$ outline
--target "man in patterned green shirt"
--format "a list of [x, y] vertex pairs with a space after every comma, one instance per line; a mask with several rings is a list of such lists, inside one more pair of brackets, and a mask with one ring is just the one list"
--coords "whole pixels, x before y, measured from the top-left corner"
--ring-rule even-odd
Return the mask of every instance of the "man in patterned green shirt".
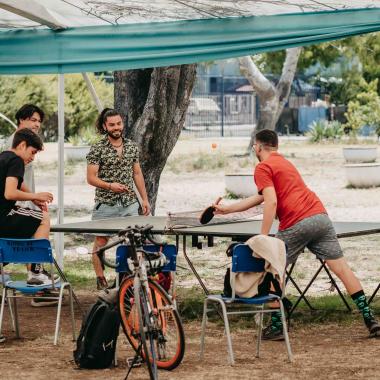
[[[87, 156], [87, 182], [96, 188], [95, 195], [95, 204], [91, 220], [138, 215], [139, 204], [133, 185], [135, 185], [142, 199], [142, 213], [147, 216], [150, 212], [150, 206], [147, 195], [143, 176], [139, 162], [139, 156], [138, 147], [130, 140], [123, 138], [124, 127], [121, 115], [113, 109], [106, 108], [100, 114], [96, 123], [97, 132], [104, 135], [100, 141], [92, 146]], [[108, 286], [106, 281], [101, 263], [97, 255], [93, 254], [92, 258], [94, 268], [97, 278], [97, 288], [101, 289]], [[108, 243], [109, 236], [97, 235], [95, 239], [93, 252]]]

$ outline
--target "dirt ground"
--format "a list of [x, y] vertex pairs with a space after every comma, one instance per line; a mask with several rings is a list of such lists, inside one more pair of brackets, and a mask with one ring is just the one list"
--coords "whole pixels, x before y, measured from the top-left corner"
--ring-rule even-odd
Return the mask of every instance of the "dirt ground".
[[[290, 337], [294, 358], [294, 363], [288, 363], [284, 342], [263, 342], [261, 354], [261, 358], [255, 358], [256, 333], [253, 328], [243, 329], [233, 328], [233, 340], [236, 363], [234, 367], [228, 366], [225, 337], [221, 325], [210, 324], [206, 339], [206, 353], [203, 361], [199, 360], [200, 320], [185, 325], [186, 351], [184, 359], [180, 366], [172, 372], [159, 371], [159, 379], [187, 380], [214, 379], [252, 379], [257, 378], [280, 379], [376, 379], [380, 378], [379, 366], [380, 339], [367, 340], [365, 328], [358, 321], [348, 325], [338, 325], [332, 324], [291, 328]], [[71, 340], [70, 329], [69, 308], [66, 304], [63, 309], [61, 334], [59, 346], [55, 348], [52, 343], [56, 308], [31, 308], [26, 300], [20, 303], [21, 329], [22, 339], [18, 340], [14, 338], [14, 334], [10, 329], [9, 319], [7, 314], [4, 329], [7, 341], [0, 345], [0, 379], [7, 380], [26, 378], [31, 380], [56, 379], [124, 379], [126, 372], [126, 358], [133, 355], [122, 333], [119, 338], [118, 367], [105, 370], [77, 370], [73, 361], [72, 352], [74, 345]], [[142, 367], [133, 370], [129, 379], [148, 379], [146, 368]], [[94, 300], [94, 295], [79, 293], [85, 308]], [[80, 325], [80, 316], [77, 311], [77, 330]]]
[[[225, 339], [221, 325], [211, 325], [206, 340], [206, 355], [203, 361], [199, 360], [200, 321], [185, 324], [186, 352], [183, 363], [173, 372], [160, 372], [160, 379], [251, 379], [263, 377], [267, 379], [380, 379], [380, 340], [368, 340], [366, 330], [359, 321], [350, 324], [322, 324], [292, 328], [290, 334], [295, 360], [292, 364], [287, 363], [284, 343], [278, 342], [263, 342], [261, 359], [255, 358], [255, 333], [253, 329], [233, 329], [233, 339], [236, 362], [234, 367], [228, 366]], [[62, 332], [60, 344], [56, 349], [52, 344], [55, 319], [55, 308], [36, 309], [23, 302], [20, 312], [22, 340], [16, 340], [10, 327], [7, 313], [3, 332], [8, 341], [0, 345], [0, 379], [61, 379], [123, 379], [126, 373], [126, 358], [133, 355], [122, 334], [119, 341], [119, 367], [101, 371], [76, 370], [72, 358], [73, 342], [71, 342], [68, 306], [64, 307]], [[341, 145], [309, 145], [303, 141], [287, 142], [282, 140], [281, 150], [299, 169], [305, 181], [321, 198], [334, 221], [357, 221], [380, 222], [380, 189], [347, 189]], [[167, 211], [178, 211], [202, 208], [225, 192], [224, 169], [192, 173], [180, 169], [178, 173], [166, 168], [162, 175], [157, 203], [157, 215], [165, 215]], [[363, 284], [367, 294], [371, 294], [379, 281], [380, 259], [378, 252], [380, 241], [379, 235], [341, 240], [346, 257]], [[67, 167], [65, 179], [65, 205], [66, 221], [89, 219], [93, 201], [93, 190], [85, 182], [85, 163], [73, 167]], [[207, 285], [212, 289], [220, 289], [220, 281], [225, 270], [226, 258], [224, 252], [227, 241], [222, 244], [203, 251], [189, 250], [189, 254]], [[172, 154], [181, 167], [183, 157], [200, 153], [213, 154], [211, 144], [216, 142], [218, 151], [230, 155], [244, 153], [248, 139], [203, 139], [199, 140], [180, 140]], [[37, 191], [53, 191], [57, 200], [57, 155], [56, 144], [48, 144], [36, 165]], [[299, 260], [295, 277], [302, 288], [307, 283], [316, 267], [316, 262], [310, 253], [305, 253]], [[178, 256], [178, 286], [192, 287], [197, 282], [187, 269], [182, 255]], [[330, 286], [325, 276], [320, 276], [309, 292], [315, 295], [328, 295]], [[133, 369], [129, 379], [147, 379], [146, 368]], [[95, 299], [95, 295], [83, 291], [78, 294], [87, 307]], [[79, 259], [70, 245], [65, 251], [65, 258]], [[235, 171], [252, 172], [252, 167], [246, 168]], [[77, 332], [81, 322], [77, 312]], [[72, 210], [80, 209], [79, 215]]]

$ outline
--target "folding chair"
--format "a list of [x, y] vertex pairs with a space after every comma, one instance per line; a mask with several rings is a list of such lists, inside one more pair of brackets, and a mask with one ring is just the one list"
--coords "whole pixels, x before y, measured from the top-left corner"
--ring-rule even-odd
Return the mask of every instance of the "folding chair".
[[[239, 244], [234, 247], [232, 260], [231, 277], [232, 297], [226, 297], [219, 295], [208, 295], [205, 299], [202, 323], [200, 357], [203, 358], [204, 352], [204, 345], [207, 320], [207, 313], [217, 310], [214, 308], [208, 308], [209, 304], [215, 303], [221, 306], [227, 342], [227, 347], [229, 363], [233, 366], [235, 362], [229, 325], [228, 315], [249, 314], [259, 314], [259, 320], [257, 334], [256, 357], [259, 357], [262, 331], [263, 314], [272, 312], [277, 309], [263, 307], [268, 303], [275, 301], [279, 302], [283, 327], [283, 331], [288, 358], [291, 363], [292, 355], [287, 329], [286, 320], [282, 298], [276, 295], [271, 294], [264, 296], [259, 296], [251, 298], [244, 298], [236, 296], [235, 291], [235, 282], [236, 274], [240, 272], [264, 272], [265, 260], [256, 258], [252, 256], [252, 251], [247, 245]], [[237, 310], [236, 306], [244, 306], [244, 310]]]
[[[66, 282], [62, 282], [50, 285], [34, 286], [32, 287], [27, 285], [26, 281], [9, 281], [4, 283], [2, 295], [0, 314], [0, 335], [4, 314], [4, 310], [6, 299], [9, 305], [12, 299], [14, 314], [14, 325], [17, 338], [21, 337], [20, 336], [17, 307], [17, 298], [26, 297], [32, 297], [37, 295], [37, 293], [47, 290], [59, 290], [59, 296], [45, 297], [54, 300], [58, 300], [57, 313], [54, 340], [54, 345], [57, 345], [59, 332], [63, 293], [66, 288], [69, 294], [73, 340], [75, 340], [75, 328], [72, 289], [70, 283]], [[54, 260], [50, 243], [47, 239], [10, 239], [0, 238], [0, 271], [2, 271], [4, 263], [25, 264], [32, 263], [49, 263], [51, 266], [51, 275], [53, 279]]]

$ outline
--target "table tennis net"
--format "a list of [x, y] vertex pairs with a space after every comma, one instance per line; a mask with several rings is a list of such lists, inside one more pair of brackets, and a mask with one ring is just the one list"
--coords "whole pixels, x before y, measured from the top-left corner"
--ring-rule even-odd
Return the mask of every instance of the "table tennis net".
[[[197, 210], [193, 211], [186, 211], [173, 213], [168, 211], [166, 223], [166, 228], [168, 229], [185, 227], [189, 227], [206, 226], [200, 223], [200, 217], [203, 211], [204, 210]], [[245, 221], [254, 220], [260, 220], [263, 213], [263, 206], [259, 205], [251, 208], [245, 211], [232, 213], [224, 215], [215, 215], [211, 221], [206, 225], [215, 225], [222, 224]]]

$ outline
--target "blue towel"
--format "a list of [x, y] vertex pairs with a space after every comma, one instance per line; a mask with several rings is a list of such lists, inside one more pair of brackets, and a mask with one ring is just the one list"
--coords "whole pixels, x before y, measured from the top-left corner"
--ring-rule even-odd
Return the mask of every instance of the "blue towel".
[[319, 120], [326, 120], [326, 116], [327, 108], [323, 107], [317, 107], [301, 106], [298, 111], [298, 130], [303, 133], [308, 131], [310, 128], [310, 126], [314, 121]]

